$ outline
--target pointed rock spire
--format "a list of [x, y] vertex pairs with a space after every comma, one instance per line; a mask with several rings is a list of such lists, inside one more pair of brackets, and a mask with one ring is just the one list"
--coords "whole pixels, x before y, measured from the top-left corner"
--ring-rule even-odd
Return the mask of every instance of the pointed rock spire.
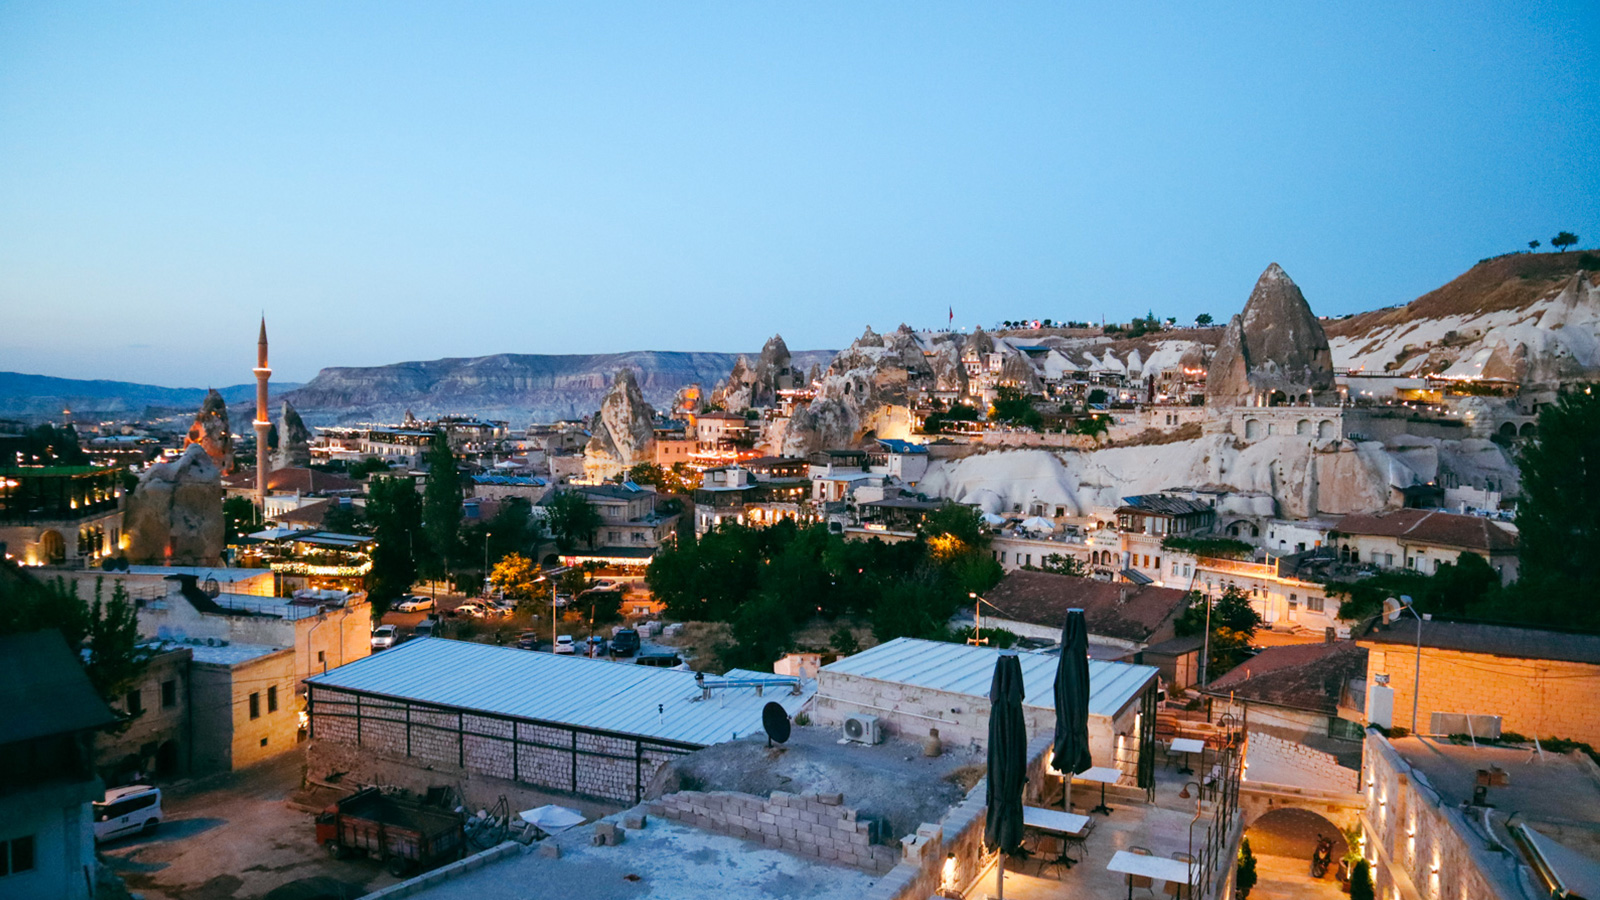
[[1208, 374], [1207, 403], [1214, 406], [1248, 405], [1254, 397], [1272, 403], [1307, 401], [1334, 388], [1332, 357], [1324, 330], [1298, 286], [1276, 262], [1263, 271], [1241, 313], [1233, 317], [1212, 359]]

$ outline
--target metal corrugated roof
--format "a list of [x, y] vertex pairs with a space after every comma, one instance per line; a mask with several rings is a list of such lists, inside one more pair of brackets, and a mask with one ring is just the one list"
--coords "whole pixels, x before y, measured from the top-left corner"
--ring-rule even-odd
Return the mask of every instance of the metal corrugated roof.
[[[703, 745], [735, 739], [761, 730], [761, 711], [767, 702], [777, 701], [792, 717], [816, 691], [816, 681], [802, 680], [800, 694], [791, 694], [787, 688], [768, 686], [760, 697], [754, 687], [714, 688], [710, 700], [703, 700], [694, 673], [435, 638], [415, 639], [306, 680], [311, 684], [453, 707]], [[763, 678], [777, 680], [780, 676], [738, 672], [737, 679]], [[731, 679], [707, 675], [708, 686]]]
[[[834, 662], [820, 671], [987, 698], [997, 657], [1003, 651], [993, 648], [907, 638], [899, 638]], [[1090, 715], [1113, 716], [1127, 705], [1159, 671], [1154, 667], [1089, 659]], [[1052, 654], [1018, 652], [1023, 672], [1026, 706], [1054, 710], [1053, 686], [1059, 657]]]

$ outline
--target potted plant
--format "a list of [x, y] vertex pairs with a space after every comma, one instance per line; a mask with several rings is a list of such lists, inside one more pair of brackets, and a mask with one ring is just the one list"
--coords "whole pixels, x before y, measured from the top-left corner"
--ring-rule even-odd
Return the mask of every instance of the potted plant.
[[1238, 856], [1235, 883], [1235, 900], [1246, 900], [1258, 880], [1257, 869], [1257, 862], [1247, 837], [1242, 841]]
[[1336, 877], [1340, 882], [1343, 891], [1347, 893], [1351, 891], [1350, 883], [1352, 870], [1356, 863], [1363, 859], [1361, 848], [1363, 840], [1363, 833], [1361, 828], [1359, 824], [1340, 830], [1347, 844], [1346, 852], [1341, 859], [1336, 871]]
[[1369, 869], [1369, 865], [1365, 859], [1359, 859], [1354, 865], [1351, 871], [1350, 884], [1350, 892], [1351, 900], [1375, 900], [1375, 892]]

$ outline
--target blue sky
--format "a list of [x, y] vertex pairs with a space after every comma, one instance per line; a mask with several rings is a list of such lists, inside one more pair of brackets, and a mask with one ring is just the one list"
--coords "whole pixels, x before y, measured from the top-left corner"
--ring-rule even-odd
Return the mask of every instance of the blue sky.
[[1325, 315], [1405, 302], [1490, 256], [1569, 229], [1593, 247], [1600, 230], [1600, 3], [1435, 4], [691, 3], [601, 4], [338, 3], [92, 4], [9, 2], [0, 6], [0, 369], [190, 386], [248, 381], [257, 315], [267, 309], [278, 376], [306, 381], [321, 367], [500, 353], [604, 352], [637, 349], [754, 351], [776, 331], [794, 348], [843, 347], [866, 326], [943, 325], [949, 306], [964, 326], [1026, 316], [1120, 321], [1149, 310], [1183, 318], [1234, 313], [1267, 263], [1280, 261]]

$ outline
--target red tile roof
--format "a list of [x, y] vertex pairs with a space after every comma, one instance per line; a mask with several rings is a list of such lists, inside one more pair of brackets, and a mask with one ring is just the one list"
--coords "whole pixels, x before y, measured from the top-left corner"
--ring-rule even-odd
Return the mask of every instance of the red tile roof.
[[1408, 508], [1373, 514], [1357, 514], [1344, 517], [1333, 530], [1334, 534], [1393, 537], [1406, 541], [1488, 552], [1513, 551], [1517, 545], [1516, 535], [1483, 517]]
[[1016, 570], [1009, 574], [983, 598], [1015, 621], [1059, 628], [1064, 625], [1067, 609], [1082, 608], [1090, 634], [1142, 643], [1146, 643], [1186, 607], [1186, 592], [1168, 588], [1113, 583], [1043, 572]]
[[1253, 702], [1332, 715], [1336, 714], [1342, 687], [1351, 680], [1365, 678], [1367, 650], [1349, 641], [1271, 646], [1210, 683], [1205, 692], [1219, 696], [1233, 696], [1247, 703]]

